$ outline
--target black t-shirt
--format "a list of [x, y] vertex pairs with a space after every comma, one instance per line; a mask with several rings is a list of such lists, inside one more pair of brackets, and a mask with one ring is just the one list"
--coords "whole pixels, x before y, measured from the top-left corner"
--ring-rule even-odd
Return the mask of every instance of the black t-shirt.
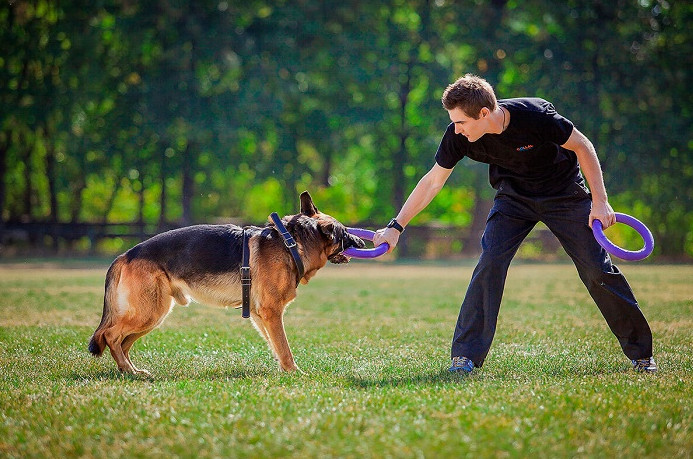
[[437, 163], [444, 168], [451, 169], [465, 156], [476, 161], [489, 164], [489, 181], [494, 188], [498, 188], [503, 180], [508, 180], [516, 191], [529, 195], [549, 195], [562, 190], [574, 182], [582, 182], [577, 159], [574, 152], [561, 147], [569, 138], [573, 130], [573, 123], [557, 113], [553, 105], [545, 100], [538, 98], [499, 99], [498, 104], [510, 112], [510, 123], [502, 134], [485, 134], [475, 142], [470, 142], [464, 135], [456, 134], [454, 124], [449, 125], [442, 139], [435, 157]]

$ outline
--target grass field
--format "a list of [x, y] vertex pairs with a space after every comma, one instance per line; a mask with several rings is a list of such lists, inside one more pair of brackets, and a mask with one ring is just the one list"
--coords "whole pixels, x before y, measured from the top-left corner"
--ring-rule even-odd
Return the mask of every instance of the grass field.
[[302, 287], [286, 315], [287, 333], [302, 374], [280, 374], [264, 342], [239, 312], [196, 305], [176, 308], [161, 327], [134, 344], [132, 361], [155, 374], [151, 380], [120, 375], [109, 354], [94, 360], [85, 347], [100, 318], [106, 265], [87, 270], [33, 265], [0, 265], [0, 457], [527, 457], [692, 457], [693, 441], [693, 266], [621, 264], [654, 331], [658, 375], [635, 374], [570, 265], [512, 265], [494, 345], [484, 367], [466, 379], [447, 374], [450, 338], [472, 267], [452, 265], [403, 265], [364, 262], [324, 268], [310, 284]]

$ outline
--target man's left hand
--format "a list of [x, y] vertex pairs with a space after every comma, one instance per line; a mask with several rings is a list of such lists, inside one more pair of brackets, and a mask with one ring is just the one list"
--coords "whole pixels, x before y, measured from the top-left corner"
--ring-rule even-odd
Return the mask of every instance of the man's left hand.
[[615, 213], [608, 201], [598, 202], [593, 201], [592, 205], [592, 209], [589, 216], [589, 225], [591, 229], [594, 220], [598, 220], [602, 223], [602, 227], [605, 229], [611, 226], [616, 223], [616, 218]]

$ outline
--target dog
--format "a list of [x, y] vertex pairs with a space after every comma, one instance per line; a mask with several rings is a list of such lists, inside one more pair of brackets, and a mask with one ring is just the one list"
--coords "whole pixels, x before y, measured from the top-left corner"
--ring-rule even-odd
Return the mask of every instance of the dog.
[[[155, 236], [137, 245], [115, 259], [106, 275], [102, 318], [89, 343], [89, 351], [98, 358], [107, 346], [120, 371], [137, 375], [152, 376], [147, 370], [137, 368], [130, 359], [129, 352], [135, 341], [160, 325], [176, 304], [186, 306], [192, 301], [220, 307], [239, 307], [243, 301], [240, 270], [242, 263], [244, 229], [232, 224], [219, 225], [196, 225], [172, 230]], [[265, 227], [247, 227], [251, 279], [250, 298], [250, 319], [259, 333], [267, 342], [282, 370], [290, 372], [298, 370], [287, 339], [283, 323], [283, 315], [287, 306], [295, 299], [298, 283], [306, 284], [328, 261], [338, 264], [350, 261], [342, 252], [349, 247], [365, 248], [363, 240], [347, 232], [346, 227], [334, 218], [319, 211], [308, 192], [300, 194], [300, 214], [283, 217], [282, 222], [296, 242], [305, 273], [299, 280], [299, 269], [276, 226], [271, 222]]]

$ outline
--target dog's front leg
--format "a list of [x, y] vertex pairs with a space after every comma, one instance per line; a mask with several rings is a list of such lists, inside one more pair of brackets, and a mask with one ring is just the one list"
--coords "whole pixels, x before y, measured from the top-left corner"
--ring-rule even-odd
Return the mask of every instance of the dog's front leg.
[[289, 346], [284, 327], [282, 310], [284, 309], [281, 305], [277, 307], [271, 307], [263, 306], [258, 312], [264, 326], [268, 334], [271, 348], [274, 350], [279, 362], [281, 369], [285, 371], [300, 371], [295, 362]]
[[250, 319], [254, 327], [260, 335], [266, 342], [271, 352], [274, 359], [278, 361], [277, 353], [275, 348], [262, 319], [254, 310], [251, 310], [251, 315]]

